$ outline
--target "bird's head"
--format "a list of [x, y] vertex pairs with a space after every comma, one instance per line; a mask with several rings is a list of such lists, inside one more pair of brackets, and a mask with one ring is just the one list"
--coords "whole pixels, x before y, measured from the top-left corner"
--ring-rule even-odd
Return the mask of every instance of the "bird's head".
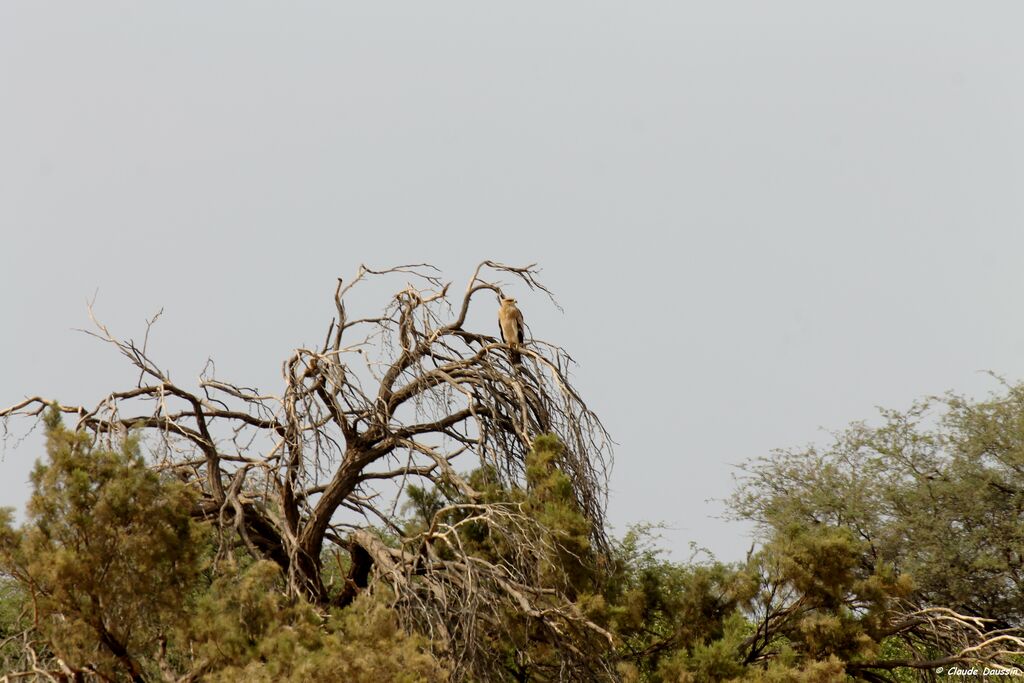
[[507, 297], [501, 297], [501, 305], [505, 306], [508, 305], [514, 305], [518, 302], [515, 298]]

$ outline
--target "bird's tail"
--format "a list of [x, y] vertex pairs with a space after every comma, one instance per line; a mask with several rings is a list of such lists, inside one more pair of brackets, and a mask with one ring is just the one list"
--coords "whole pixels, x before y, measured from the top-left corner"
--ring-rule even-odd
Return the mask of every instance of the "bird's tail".
[[521, 354], [514, 344], [510, 349], [509, 353], [512, 364], [518, 366], [522, 364]]

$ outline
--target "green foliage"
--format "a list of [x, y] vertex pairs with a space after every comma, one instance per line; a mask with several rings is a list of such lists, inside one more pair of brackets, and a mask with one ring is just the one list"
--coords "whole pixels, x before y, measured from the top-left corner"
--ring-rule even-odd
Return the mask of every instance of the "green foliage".
[[219, 578], [198, 604], [186, 631], [178, 636], [195, 656], [195, 668], [206, 672], [204, 680], [227, 683], [238, 681], [267, 682], [332, 682], [373, 683], [384, 680], [406, 683], [447, 680], [446, 672], [428, 652], [428, 643], [421, 637], [408, 635], [398, 627], [396, 617], [381, 597], [364, 594], [345, 610], [325, 616], [304, 601], [286, 596], [280, 570], [275, 564], [265, 561], [255, 563], [239, 577]]
[[426, 529], [435, 515], [445, 506], [446, 502], [444, 495], [436, 488], [428, 488], [419, 486], [415, 484], [409, 484], [406, 488], [406, 493], [408, 500], [403, 509], [405, 513], [412, 512], [413, 514], [406, 532], [412, 534]]
[[780, 661], [773, 661], [766, 669], [754, 668], [748, 668], [741, 680], [753, 683], [844, 683], [849, 680], [843, 662], [835, 656], [830, 656], [826, 659], [820, 661], [814, 660], [805, 662], [796, 666], [787, 665]]
[[[25, 589], [15, 580], [8, 577], [0, 577], [0, 671], [16, 670], [23, 654], [17, 636], [31, 627], [30, 616], [28, 612], [29, 601]], [[0, 508], [0, 535], [10, 528], [10, 510]]]
[[[779, 614], [773, 626], [775, 641], [781, 640], [802, 659], [811, 661], [837, 658], [843, 662], [877, 656], [881, 628], [888, 616], [891, 601], [907, 596], [911, 587], [905, 577], [896, 577], [884, 563], [871, 566], [863, 562], [864, 544], [848, 530], [815, 525], [805, 526], [793, 525], [777, 531], [761, 553], [752, 559], [752, 567], [760, 577], [762, 588], [749, 604], [750, 612], [757, 614]], [[793, 591], [796, 597], [786, 601], [778, 596], [786, 591]], [[773, 638], [762, 639], [761, 647], [766, 650], [772, 646]]]
[[1008, 387], [1005, 395], [977, 403], [953, 396], [921, 402], [907, 412], [883, 411], [884, 423], [875, 429], [856, 423], [824, 451], [779, 452], [750, 466], [748, 479], [733, 501], [738, 516], [759, 522], [767, 532], [793, 524], [818, 524], [846, 529], [864, 541], [861, 552], [864, 563], [886, 562], [899, 574], [912, 577], [918, 596], [933, 604], [942, 604], [962, 612], [997, 618], [1004, 626], [1024, 625], [1024, 526], [1021, 522], [1024, 491], [1024, 386]]
[[879, 627], [892, 599], [905, 595], [910, 586], [882, 565], [870, 570], [861, 565], [862, 543], [844, 529], [794, 525], [776, 531], [765, 547], [740, 566], [713, 562], [677, 564], [662, 560], [649, 543], [649, 528], [632, 529], [620, 547], [621, 591], [610, 596], [616, 633], [624, 639], [620, 659], [628, 664], [624, 680], [667, 681], [846, 681], [845, 662], [862, 660], [879, 654]]
[[[764, 589], [785, 586], [794, 588], [804, 616], [777, 620], [775, 632], [801, 657], [821, 661], [834, 657], [853, 670], [870, 661], [940, 658], [949, 654], [953, 644], [942, 645], [926, 634], [908, 630], [892, 638], [893, 608], [900, 603], [949, 607], [965, 614], [996, 618], [992, 628], [1024, 626], [1024, 523], [1024, 387], [1006, 387], [1006, 394], [979, 403], [952, 396], [924, 401], [905, 412], [883, 411], [883, 423], [877, 428], [858, 423], [838, 435], [826, 450], [780, 451], [748, 465], [746, 480], [732, 501], [737, 516], [757, 522], [767, 542], [759, 560]], [[885, 673], [893, 681], [920, 680], [910, 669]]]
[[1024, 388], [1008, 386], [1006, 395], [976, 404], [954, 397], [918, 404], [905, 413], [887, 411], [881, 428], [853, 425], [827, 450], [780, 451], [747, 467], [748, 477], [732, 502], [739, 517], [758, 522], [762, 547], [744, 566], [728, 567], [713, 563], [673, 563], [662, 560], [639, 528], [629, 533], [619, 547], [617, 589], [607, 594], [614, 630], [622, 639], [620, 672], [625, 680], [670, 681], [843, 681], [850, 677], [903, 682], [929, 675], [905, 669], [865, 671], [870, 662], [940, 658], [961, 647], [909, 629], [894, 637], [894, 624], [901, 622], [900, 604], [949, 606], [968, 614], [997, 617], [997, 627], [1024, 625], [1024, 564]]
[[564, 449], [556, 437], [543, 434], [535, 439], [534, 445], [526, 460], [527, 493], [525, 503], [527, 514], [547, 530], [554, 551], [549, 558], [550, 564], [542, 568], [542, 584], [547, 585], [563, 585], [571, 597], [595, 590], [597, 578], [594, 571], [594, 557], [590, 543], [591, 526], [578, 505], [570, 478], [558, 465]]
[[712, 683], [734, 679], [741, 679], [748, 669], [739, 661], [738, 654], [743, 642], [749, 634], [750, 630], [748, 623], [739, 612], [731, 612], [719, 625], [719, 637], [695, 638], [691, 647], [680, 648], [671, 656], [662, 661], [658, 669], [658, 679], [665, 681], [692, 681], [696, 683]]
[[[559, 647], [600, 649], [593, 660], [611, 664], [623, 682], [685, 682], [836, 683], [853, 679], [909, 683], [929, 674], [903, 669], [864, 672], [869, 663], [948, 655], [941, 642], [893, 634], [894, 609], [901, 604], [941, 605], [999, 619], [999, 627], [1024, 624], [1024, 389], [1013, 387], [1003, 396], [979, 404], [952, 397], [941, 399], [942, 415], [933, 416], [934, 401], [903, 413], [887, 412], [882, 427], [852, 426], [827, 449], [776, 453], [747, 467], [748, 478], [731, 503], [738, 516], [759, 523], [760, 548], [742, 563], [668, 560], [658, 548], [655, 526], [635, 526], [606, 555], [595, 548], [593, 532], [562, 464], [563, 446], [552, 436], [539, 436], [526, 460], [522, 486], [502, 486], [493, 469], [484, 466], [466, 476], [477, 497], [470, 501], [453, 487], [408, 487], [406, 536], [417, 539], [439, 523], [458, 530], [460, 546], [491, 564], [528, 572], [540, 592], [539, 609], [572, 610], [612, 633], [615, 643], [570, 633], [557, 641], [538, 618], [509, 603], [482, 637], [501, 669], [495, 680], [544, 681], [564, 678]], [[40, 662], [61, 660], [86, 680], [146, 680], [187, 676], [206, 681], [448, 681], [452, 661], [440, 659], [445, 644], [403, 629], [383, 587], [367, 590], [342, 611], [321, 609], [287, 592], [281, 566], [249, 556], [243, 544], [230, 549], [228, 561], [212, 562], [212, 532], [192, 517], [197, 498], [184, 484], [148, 469], [133, 438], [114, 449], [98, 447], [83, 434], [68, 431], [53, 411], [46, 417], [48, 462], [36, 465], [26, 524], [16, 529], [10, 510], [0, 510], [0, 639], [0, 665], [14, 669], [22, 631], [29, 633]], [[321, 558], [331, 585], [341, 585], [351, 562], [343, 546], [330, 546]], [[478, 514], [480, 501], [510, 512], [508, 519]], [[521, 538], [498, 527], [513, 516]], [[443, 543], [429, 550], [448, 560]], [[528, 556], [516, 543], [534, 544]]]
[[[229, 553], [229, 560], [212, 565], [210, 531], [190, 518], [195, 496], [182, 483], [161, 476], [146, 467], [132, 438], [117, 450], [95, 448], [85, 434], [67, 431], [54, 411], [46, 417], [48, 462], [38, 464], [32, 476], [33, 492], [24, 529], [14, 529], [10, 511], [0, 510], [0, 569], [12, 578], [0, 582], [0, 626], [5, 636], [29, 629], [37, 658], [57, 657], [85, 680], [146, 680], [192, 673], [211, 681], [442, 681], [447, 673], [428, 652], [428, 642], [399, 630], [395, 615], [381, 599], [367, 595], [337, 614], [323, 615], [305, 601], [286, 596], [279, 566], [246, 557], [244, 551]], [[19, 657], [13, 640], [0, 655], [12, 671]]]
[[142, 660], [156, 652], [163, 636], [179, 619], [183, 600], [199, 576], [207, 546], [201, 529], [189, 517], [194, 495], [180, 483], [166, 480], [146, 467], [133, 440], [127, 439], [120, 450], [96, 449], [85, 434], [69, 432], [61, 425], [59, 414], [54, 410], [46, 417], [48, 464], [38, 463], [32, 475], [33, 493], [28, 505], [28, 523], [23, 531], [14, 531], [6, 517], [1, 534], [3, 571], [14, 577], [30, 595], [39, 631], [56, 655], [72, 666], [93, 666], [102, 676], [142, 678]]
[[[641, 525], [631, 529], [616, 548], [615, 575], [608, 583], [606, 594], [612, 626], [622, 642], [619, 655], [637, 677], [653, 681], [672, 680], [683, 667], [691, 647], [700, 647], [706, 642], [723, 639], [726, 629], [726, 622], [752, 590], [748, 577], [737, 567], [717, 562], [674, 563], [665, 559], [656, 545], [655, 526]], [[668, 657], [674, 664], [662, 664]]]
[[[529, 583], [547, 593], [538, 607], [555, 611], [569, 610], [604, 625], [609, 617], [603, 593], [603, 562], [591, 545], [592, 527], [580, 508], [570, 479], [560, 464], [565, 450], [557, 438], [550, 435], [537, 436], [525, 462], [525, 486], [502, 486], [492, 467], [482, 466], [465, 477], [470, 487], [480, 495], [471, 501], [453, 488], [441, 487], [430, 489], [409, 486], [406, 511], [412, 513], [405, 530], [412, 536], [440, 523], [458, 529], [460, 548], [493, 565], [513, 567], [530, 575]], [[523, 613], [517, 603], [500, 612], [500, 626], [481, 634], [499, 665], [504, 680], [558, 680], [562, 666], [562, 647], [570, 646], [593, 653], [592, 633], [558, 634], [558, 643], [536, 618]], [[490, 504], [515, 515], [517, 521], [512, 524], [522, 536], [509, 536], [506, 516], [498, 520], [479, 515], [478, 503]], [[446, 560], [452, 556], [446, 545], [436, 544], [432, 550]], [[531, 565], [522, 567], [523, 543], [530, 544]], [[602, 659], [607, 648], [607, 641], [594, 659]]]

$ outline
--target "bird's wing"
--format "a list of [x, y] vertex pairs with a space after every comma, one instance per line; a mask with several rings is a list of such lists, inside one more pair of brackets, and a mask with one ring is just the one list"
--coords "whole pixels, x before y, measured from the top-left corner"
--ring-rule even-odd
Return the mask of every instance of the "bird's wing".
[[508, 344], [508, 340], [506, 336], [505, 325], [505, 318], [504, 311], [500, 310], [498, 316], [498, 325], [502, 341]]
[[525, 326], [522, 313], [517, 307], [514, 314], [516, 326], [518, 341], [521, 345], [524, 341], [524, 330]]

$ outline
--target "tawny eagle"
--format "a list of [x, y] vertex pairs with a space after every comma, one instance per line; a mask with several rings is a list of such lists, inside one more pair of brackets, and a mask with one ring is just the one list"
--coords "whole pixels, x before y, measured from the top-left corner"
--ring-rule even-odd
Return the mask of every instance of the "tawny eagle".
[[516, 299], [502, 297], [498, 317], [502, 340], [510, 346], [510, 360], [517, 365], [521, 363], [521, 356], [518, 349], [524, 340], [524, 327], [523, 316], [516, 304]]

